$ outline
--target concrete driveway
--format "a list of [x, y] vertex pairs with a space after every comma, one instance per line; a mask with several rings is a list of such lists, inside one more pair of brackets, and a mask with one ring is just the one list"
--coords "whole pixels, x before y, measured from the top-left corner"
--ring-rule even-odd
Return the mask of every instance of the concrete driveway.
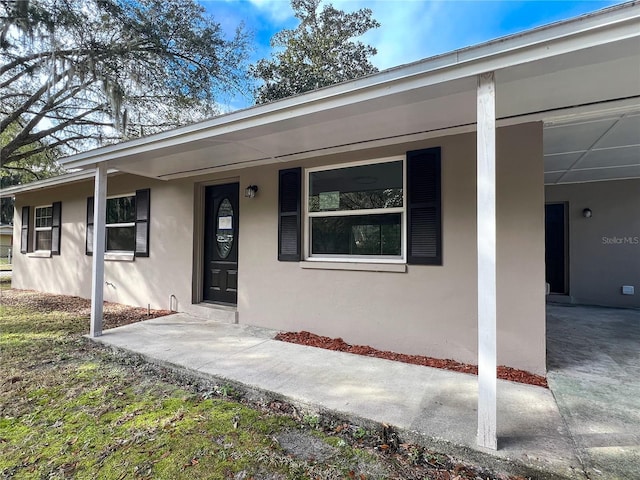
[[616, 479], [640, 479], [640, 310], [606, 308], [564, 305], [547, 305], [547, 344], [548, 382], [557, 402], [561, 414], [575, 442], [578, 454], [589, 478]]

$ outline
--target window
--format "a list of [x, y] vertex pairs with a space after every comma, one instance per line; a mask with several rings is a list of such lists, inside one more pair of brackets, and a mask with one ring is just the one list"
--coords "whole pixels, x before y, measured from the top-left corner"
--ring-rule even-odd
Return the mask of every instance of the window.
[[[150, 189], [141, 189], [132, 194], [108, 197], [106, 201], [105, 234], [105, 252], [112, 252], [116, 255], [126, 254], [137, 257], [149, 257], [150, 211]], [[93, 255], [94, 209], [94, 198], [90, 196], [87, 200], [86, 245], [86, 255]]]
[[35, 251], [50, 251], [52, 244], [53, 209], [52, 205], [35, 207]]
[[[406, 152], [406, 156], [354, 163], [347, 165], [307, 169], [303, 178], [301, 167], [279, 170], [278, 201], [278, 260], [292, 262], [304, 260], [320, 260], [403, 263], [425, 265], [442, 265], [441, 157], [441, 149], [437, 147]], [[304, 177], [306, 194], [301, 185]]]
[[[33, 209], [29, 206], [22, 206], [20, 252], [24, 254], [28, 253], [32, 256], [45, 257], [49, 257], [53, 255], [60, 255], [61, 231], [62, 231], [61, 202], [53, 202], [51, 205], [39, 206]], [[33, 211], [33, 217], [30, 216]]]
[[404, 236], [405, 212], [404, 157], [397, 157], [378, 161], [328, 168], [307, 169], [307, 230], [308, 234], [307, 257], [311, 259], [320, 258], [335, 259], [364, 259], [368, 261], [378, 259], [403, 261], [405, 257]]
[[119, 197], [107, 198], [106, 205], [106, 251], [125, 252], [133, 252], [135, 249], [135, 227], [136, 199], [135, 195], [128, 195]]

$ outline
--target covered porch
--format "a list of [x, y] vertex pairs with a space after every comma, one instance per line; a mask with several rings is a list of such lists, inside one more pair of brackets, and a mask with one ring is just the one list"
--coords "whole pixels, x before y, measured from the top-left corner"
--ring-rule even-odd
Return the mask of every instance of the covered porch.
[[640, 310], [550, 305], [547, 312], [549, 380], [550, 390], [499, 380], [497, 386], [500, 421], [498, 428], [499, 450], [494, 451], [476, 446], [475, 405], [477, 401], [477, 379], [470, 375], [275, 341], [275, 330], [209, 321], [184, 314], [177, 314], [105, 331], [95, 341], [142, 357], [148, 361], [173, 369], [206, 385], [232, 386], [251, 399], [259, 401], [285, 400], [310, 413], [329, 414], [373, 429], [388, 423], [399, 432], [402, 440], [416, 442], [441, 452], [493, 466], [497, 469], [541, 478], [544, 472], [564, 478], [632, 478], [637, 475], [640, 456], [640, 416], [635, 405], [640, 392], [637, 378], [640, 371]]
[[376, 431], [384, 424], [390, 425], [403, 441], [414, 443], [504, 472], [540, 478], [583, 478], [580, 464], [552, 393], [548, 389], [499, 380], [497, 386], [500, 421], [498, 427], [499, 447], [497, 451], [477, 446], [476, 434], [477, 376], [282, 342], [272, 339], [278, 331], [237, 324], [222, 323], [182, 314], [168, 316], [107, 330], [93, 341], [139, 356], [150, 362], [176, 371], [202, 384], [203, 388], [232, 387], [248, 399], [263, 402], [274, 400], [290, 402], [305, 414], [330, 416]]
[[[477, 356], [481, 375], [470, 403], [462, 403], [477, 419], [479, 445], [494, 449], [498, 446], [497, 412], [506, 419], [512, 404], [498, 404], [496, 377], [498, 330], [501, 321], [507, 336], [518, 330], [512, 323], [524, 301], [526, 313], [533, 317], [534, 346], [544, 351], [543, 212], [543, 189], [542, 144], [537, 145], [541, 154], [529, 166], [538, 173], [528, 180], [539, 193], [531, 195], [529, 205], [537, 214], [506, 225], [517, 232], [521, 222], [531, 228], [533, 248], [515, 247], [503, 236], [506, 264], [513, 265], [526, 255], [535, 267], [526, 273], [534, 285], [523, 290], [509, 277], [518, 273], [516, 268], [499, 271], [501, 240], [496, 238], [498, 216], [520, 193], [512, 188], [496, 193], [496, 181], [518, 170], [517, 157], [504, 158], [502, 168], [497, 168], [496, 131], [519, 125], [587, 124], [580, 119], [608, 116], [627, 116], [637, 112], [640, 95], [639, 47], [640, 6], [629, 5], [455, 52], [279, 102], [234, 113], [198, 124], [70, 157], [63, 162], [69, 168], [95, 169], [92, 336], [101, 335], [101, 309], [104, 284], [104, 220], [107, 168], [169, 182], [206, 175], [339, 156], [386, 150], [395, 146], [471, 133], [476, 135], [475, 171], [468, 167], [461, 177], [473, 177], [476, 191], [475, 255], [476, 284], [470, 293], [477, 302]], [[500, 297], [509, 303], [509, 314], [502, 316], [498, 303]], [[549, 180], [559, 182], [572, 176], [567, 173]], [[640, 166], [628, 165], [632, 176]]]

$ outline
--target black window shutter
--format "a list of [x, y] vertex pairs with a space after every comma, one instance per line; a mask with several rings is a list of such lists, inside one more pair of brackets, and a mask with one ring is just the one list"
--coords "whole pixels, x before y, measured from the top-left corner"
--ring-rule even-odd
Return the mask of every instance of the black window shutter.
[[301, 168], [279, 170], [278, 241], [278, 261], [301, 261]]
[[88, 197], [87, 202], [87, 210], [86, 233], [86, 255], [93, 255], [93, 242], [94, 220], [94, 197]]
[[30, 210], [30, 206], [23, 206], [22, 209], [21, 239], [20, 249], [20, 253], [24, 254], [29, 251], [29, 246], [28, 246], [30, 234], [29, 230]]
[[60, 255], [61, 226], [61, 202], [54, 202], [52, 205], [52, 228], [51, 232], [52, 236], [51, 245], [51, 255]]
[[408, 219], [408, 264], [442, 265], [442, 229], [441, 206], [441, 152], [440, 147], [407, 152], [407, 190], [408, 207], [407, 211]]
[[135, 232], [135, 257], [149, 257], [149, 242], [150, 208], [150, 189], [136, 190], [136, 209]]

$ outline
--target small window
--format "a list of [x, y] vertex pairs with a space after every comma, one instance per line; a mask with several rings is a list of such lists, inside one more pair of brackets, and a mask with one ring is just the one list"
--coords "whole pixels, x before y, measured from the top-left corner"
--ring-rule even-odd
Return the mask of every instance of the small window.
[[50, 251], [52, 246], [53, 207], [52, 204], [47, 206], [35, 207], [35, 251]]
[[350, 259], [400, 261], [405, 260], [405, 218], [404, 157], [396, 157], [377, 161], [338, 167], [309, 169], [307, 175], [308, 258], [339, 259]]
[[108, 198], [106, 202], [106, 252], [131, 252], [135, 251], [136, 242], [135, 240], [136, 198], [134, 194], [130, 195]]

